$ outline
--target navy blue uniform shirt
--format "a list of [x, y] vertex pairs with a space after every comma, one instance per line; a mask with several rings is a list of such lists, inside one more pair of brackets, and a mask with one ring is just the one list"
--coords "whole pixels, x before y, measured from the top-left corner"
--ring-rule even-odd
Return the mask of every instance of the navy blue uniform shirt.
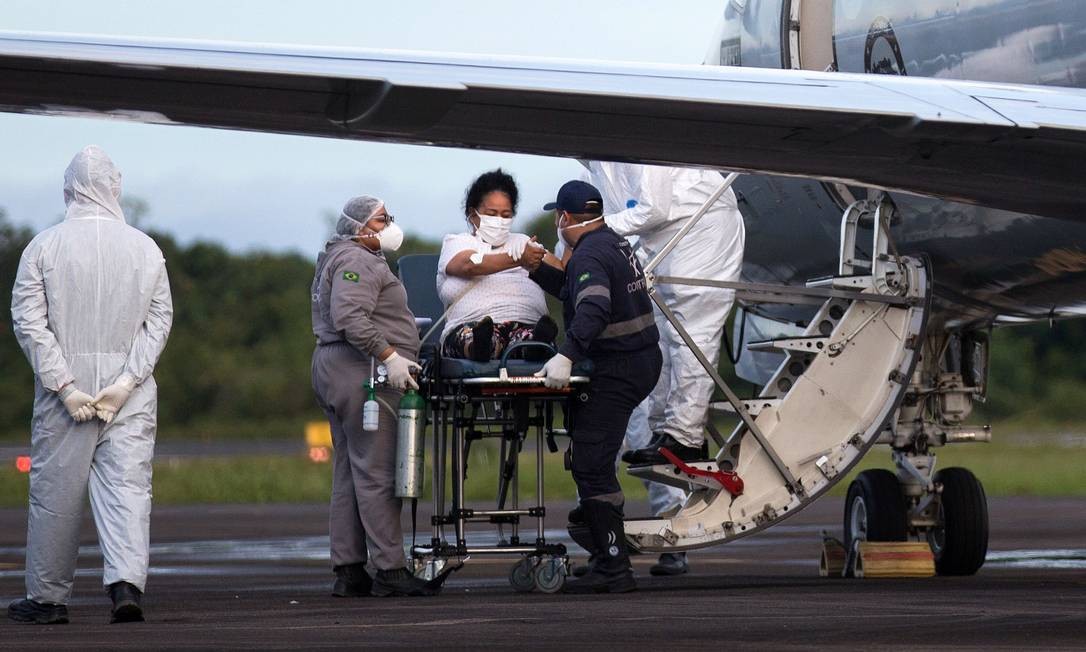
[[563, 311], [567, 332], [559, 352], [575, 362], [588, 358], [597, 359], [658, 346], [659, 333], [654, 320], [652, 302], [647, 292], [644, 272], [629, 243], [609, 228], [603, 227], [583, 235], [574, 248], [564, 273], [544, 263], [531, 276], [545, 291], [563, 300]]

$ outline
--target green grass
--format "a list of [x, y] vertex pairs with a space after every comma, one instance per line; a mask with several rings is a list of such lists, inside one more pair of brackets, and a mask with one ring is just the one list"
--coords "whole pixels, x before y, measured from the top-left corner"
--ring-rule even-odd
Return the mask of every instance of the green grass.
[[[1027, 444], [997, 440], [991, 443], [949, 445], [938, 450], [936, 470], [958, 466], [968, 468], [979, 478], [989, 496], [1086, 496], [1086, 446], [1069, 447], [1060, 445], [1055, 441], [1039, 441]], [[865, 457], [849, 477], [835, 486], [831, 493], [843, 496], [852, 477], [861, 470], [869, 468], [893, 469], [888, 446], [876, 446]]]
[[[272, 503], [325, 502], [332, 486], [330, 464], [316, 464], [301, 456], [245, 456], [247, 457], [174, 459], [156, 461], [154, 473], [154, 498], [156, 504]], [[1060, 447], [1054, 443], [1026, 444], [1011, 442], [947, 446], [939, 452], [938, 468], [961, 466], [971, 469], [981, 480], [990, 496], [1026, 495], [1037, 496], [1086, 496], [1086, 447]], [[480, 444], [473, 447], [464, 492], [471, 501], [493, 501], [496, 495], [499, 461], [496, 446]], [[561, 454], [547, 454], [544, 469], [545, 488], [547, 500], [569, 500], [575, 496], [573, 481], [563, 468]], [[0, 506], [15, 507], [26, 505], [28, 476], [8, 466], [0, 470]], [[532, 453], [524, 452], [519, 482], [522, 504], [530, 501], [535, 494], [535, 469]], [[852, 475], [865, 468], [892, 468], [887, 448], [875, 447]], [[620, 479], [629, 499], [642, 500], [646, 493], [639, 480], [620, 472]], [[835, 485], [833, 494], [843, 496], [851, 477]], [[430, 477], [427, 473], [427, 496], [430, 488]]]

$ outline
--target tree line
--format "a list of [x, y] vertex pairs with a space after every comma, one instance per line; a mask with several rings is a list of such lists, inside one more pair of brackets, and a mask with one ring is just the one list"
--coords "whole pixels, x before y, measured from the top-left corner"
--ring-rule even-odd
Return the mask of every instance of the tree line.
[[[310, 388], [310, 359], [314, 342], [310, 321], [310, 289], [316, 252], [308, 256], [292, 253], [234, 253], [215, 243], [199, 242], [183, 245], [167, 232], [148, 231], [165, 255], [176, 313], [169, 342], [154, 375], [159, 385], [159, 432], [166, 436], [215, 437], [264, 437], [299, 436], [304, 421], [321, 418]], [[1068, 422], [1081, 420], [1080, 400], [1086, 393], [1086, 357], [1077, 352], [1086, 335], [1086, 322], [1071, 321], [995, 331], [993, 350], [991, 392], [983, 414], [994, 419], [1024, 415], [1039, 421]], [[28, 438], [33, 396], [33, 374], [11, 331], [10, 299], [20, 254], [35, 232], [11, 223], [0, 209], [0, 301], [4, 305], [0, 326], [0, 439], [17, 440]], [[399, 252], [389, 258], [393, 267], [400, 255], [438, 252], [440, 240], [408, 236]], [[536, 216], [525, 229], [553, 249], [555, 234], [550, 214]], [[721, 369], [730, 372], [726, 358]]]

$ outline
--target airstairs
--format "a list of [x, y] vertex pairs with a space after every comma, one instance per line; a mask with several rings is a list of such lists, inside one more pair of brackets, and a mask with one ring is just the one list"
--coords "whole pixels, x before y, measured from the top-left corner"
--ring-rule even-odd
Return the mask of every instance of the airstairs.
[[[749, 348], [781, 352], [783, 360], [770, 380], [755, 398], [740, 399], [690, 338], [682, 324], [654, 290], [652, 300], [697, 357], [727, 401], [713, 404], [710, 409], [738, 416], [739, 424], [726, 438], [710, 430], [721, 449], [714, 460], [687, 464], [679, 462], [629, 468], [632, 475], [684, 488], [690, 494], [680, 510], [669, 517], [628, 519], [625, 527], [630, 544], [640, 551], [676, 551], [720, 544], [768, 528], [811, 503], [840, 480], [894, 422], [896, 412], [907, 394], [925, 343], [925, 331], [931, 296], [930, 272], [925, 261], [897, 255], [888, 233], [895, 209], [889, 197], [852, 203], [842, 217], [840, 262], [837, 275], [795, 286], [715, 281], [654, 275], [653, 271], [736, 178], [731, 173], [722, 186], [659, 253], [644, 266], [651, 288], [665, 284], [720, 287], [735, 290], [737, 300], [747, 304], [781, 303], [818, 305], [817, 312], [800, 336], [754, 343]], [[870, 226], [872, 238], [867, 255], [857, 253], [857, 233]]]

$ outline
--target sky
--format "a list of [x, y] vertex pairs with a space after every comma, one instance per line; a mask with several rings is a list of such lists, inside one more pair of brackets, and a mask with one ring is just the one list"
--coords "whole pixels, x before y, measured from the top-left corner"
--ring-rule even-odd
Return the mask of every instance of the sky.
[[[480, 172], [500, 166], [515, 175], [521, 190], [520, 216], [530, 220], [564, 181], [580, 176], [582, 168], [573, 160], [498, 153], [128, 123], [120, 121], [0, 114], [0, 150], [6, 163], [0, 173], [0, 204], [11, 221], [40, 229], [58, 221], [63, 212], [62, 173], [73, 155], [86, 144], [102, 145], [123, 172], [125, 194], [145, 200], [151, 208], [141, 227], [167, 231], [186, 243], [201, 240], [217, 241], [235, 251], [266, 250], [315, 254], [328, 234], [328, 214], [336, 214], [348, 197], [364, 193], [381, 197], [406, 231], [430, 236], [461, 230], [464, 221], [460, 206], [466, 186]], [[0, 30], [53, 32], [415, 50], [669, 63], [701, 63], [726, 0], [548, 0], [532, 3], [489, 0], [376, 2], [344, 0], [285, 1], [281, 0], [80, 0], [3, 0]]]

